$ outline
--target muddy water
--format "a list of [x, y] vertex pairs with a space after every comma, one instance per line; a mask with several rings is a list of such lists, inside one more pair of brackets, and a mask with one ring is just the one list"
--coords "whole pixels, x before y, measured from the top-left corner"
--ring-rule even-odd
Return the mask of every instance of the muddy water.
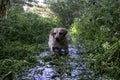
[[[49, 51], [45, 51], [39, 54], [41, 55], [38, 56], [38, 60], [41, 65], [30, 69], [27, 74], [23, 76], [23, 80], [82, 80], [80, 79], [85, 80], [90, 80], [91, 78], [92, 71], [90, 69], [86, 68], [86, 63], [81, 61], [82, 58], [81, 57], [77, 52], [78, 50], [76, 47], [72, 46], [69, 49], [69, 54], [66, 56], [60, 56], [61, 58], [55, 61], [54, 61], [55, 59], [54, 58], [49, 60], [45, 60], [46, 57], [53, 57], [51, 56]], [[62, 62], [62, 67], [60, 64], [59, 66], [59, 62], [61, 64]], [[82, 48], [81, 51], [83, 51]]]

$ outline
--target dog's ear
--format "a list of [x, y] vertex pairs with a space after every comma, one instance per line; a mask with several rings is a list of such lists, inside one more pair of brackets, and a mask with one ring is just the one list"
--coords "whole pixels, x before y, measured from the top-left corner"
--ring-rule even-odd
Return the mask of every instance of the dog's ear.
[[53, 36], [54, 31], [54, 27], [50, 32], [51, 35]]
[[63, 30], [64, 34], [65, 35], [66, 35], [68, 31], [67, 30], [66, 28], [61, 29]]

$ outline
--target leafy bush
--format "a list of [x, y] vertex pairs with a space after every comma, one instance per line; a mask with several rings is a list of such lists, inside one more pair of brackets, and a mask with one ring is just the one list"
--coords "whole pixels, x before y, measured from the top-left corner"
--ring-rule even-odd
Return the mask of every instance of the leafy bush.
[[48, 39], [48, 35], [51, 28], [56, 27], [58, 23], [56, 19], [52, 19], [39, 17], [39, 16], [32, 13], [25, 13], [22, 8], [18, 5], [16, 5], [12, 7], [9, 13], [8, 18], [6, 21], [0, 22], [0, 63], [0, 75], [1, 77], [6, 74], [12, 71], [12, 74], [16, 74], [16, 71], [18, 74], [20, 69], [21, 70], [23, 68], [28, 68], [28, 67], [36, 65], [37, 61], [35, 56], [38, 52], [39, 53], [45, 49], [47, 49], [46, 43]]
[[[118, 30], [119, 22], [119, 17], [117, 17], [120, 10], [120, 6], [119, 8], [118, 5], [116, 5], [117, 2], [113, 0], [110, 1], [106, 0], [107, 1], [102, 0], [98, 1], [98, 0], [92, 2], [92, 0], [89, 1], [91, 2], [86, 2], [86, 13], [83, 14], [83, 16], [81, 16], [75, 19], [74, 22], [71, 27], [70, 32], [71, 30], [70, 34], [71, 34], [73, 38], [71, 39], [79, 46], [77, 47], [81, 47], [82, 46], [85, 50], [86, 55], [87, 55], [90, 57], [89, 64], [90, 62], [89, 67], [93, 68], [95, 70], [95, 74], [102, 76], [105, 74], [110, 77], [115, 77], [113, 78], [117, 79], [119, 78], [120, 70], [120, 55], [119, 57], [120, 49], [120, 41], [118, 36], [116, 36], [116, 33], [120, 34], [119, 33], [119, 28]], [[87, 8], [88, 7], [90, 8]]]
[[62, 25], [69, 27], [70, 27], [70, 33], [73, 43], [75, 43], [79, 48], [82, 47], [85, 49], [85, 55], [90, 57], [89, 64], [88, 66], [94, 69], [95, 73], [96, 74], [100, 76], [104, 76], [105, 73], [108, 77], [114, 77], [112, 78], [118, 79], [119, 77], [120, 71], [120, 62], [119, 64], [120, 59], [118, 58], [120, 58], [119, 54], [120, 52], [119, 47], [120, 49], [120, 30], [119, 25], [120, 27], [119, 20], [120, 20], [119, 16], [120, 8], [120, 4], [119, 0], [115, 1], [115, 0], [108, 1], [110, 0], [89, 0], [85, 1], [81, 0], [74, 1], [68, 0], [61, 0], [55, 3], [52, 3], [51, 8], [57, 15], [60, 19]]
[[73, 23], [74, 19], [74, 18], [78, 17], [79, 14], [80, 16], [83, 11], [84, 13], [84, 2], [86, 1], [80, 0], [75, 1], [73, 0], [61, 0], [57, 1], [57, 3], [53, 1], [50, 2], [51, 5], [50, 6], [51, 10], [55, 13], [56, 13], [56, 14], [60, 20], [61, 23], [60, 24], [61, 26], [69, 28], [72, 23]]

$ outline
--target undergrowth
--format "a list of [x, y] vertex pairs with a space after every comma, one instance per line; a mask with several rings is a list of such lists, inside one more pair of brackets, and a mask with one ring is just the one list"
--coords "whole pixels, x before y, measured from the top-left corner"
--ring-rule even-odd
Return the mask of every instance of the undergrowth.
[[[27, 69], [30, 67], [37, 65], [36, 55], [42, 51], [46, 49], [47, 49], [47, 43], [49, 31], [52, 29], [50, 28], [56, 27], [58, 23], [56, 20], [56, 19], [43, 18], [35, 14], [31, 13], [25, 13], [21, 7], [22, 6], [16, 5], [17, 6], [13, 6], [9, 12], [8, 19], [4, 21], [0, 22], [0, 76], [3, 80], [7, 75], [8, 80], [10, 77], [10, 79], [13, 78], [12, 79], [16, 76], [22, 75], [21, 74], [19, 71], [23, 69]], [[12, 76], [11, 75], [12, 73]]]

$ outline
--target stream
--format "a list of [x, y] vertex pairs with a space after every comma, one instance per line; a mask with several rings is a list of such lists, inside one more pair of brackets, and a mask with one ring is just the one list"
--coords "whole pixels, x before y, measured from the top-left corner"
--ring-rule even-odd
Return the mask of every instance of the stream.
[[[86, 66], [86, 62], [82, 61], [82, 60], [81, 56], [77, 53], [78, 51], [78, 49], [74, 46], [70, 46], [69, 49], [69, 54], [66, 56], [62, 55], [62, 56], [59, 55], [54, 57], [50, 55], [50, 52], [49, 51], [45, 51], [39, 54], [40, 55], [36, 57], [38, 57], [38, 62], [39, 60], [40, 65], [33, 68], [29, 69], [28, 73], [24, 74], [24, 77], [23, 75], [22, 80], [89, 80], [93, 79], [92, 76], [93, 71], [87, 68]], [[79, 51], [83, 52], [84, 50], [83, 49], [79, 50]], [[101, 80], [100, 77], [99, 79], [95, 79], [97, 80]]]

